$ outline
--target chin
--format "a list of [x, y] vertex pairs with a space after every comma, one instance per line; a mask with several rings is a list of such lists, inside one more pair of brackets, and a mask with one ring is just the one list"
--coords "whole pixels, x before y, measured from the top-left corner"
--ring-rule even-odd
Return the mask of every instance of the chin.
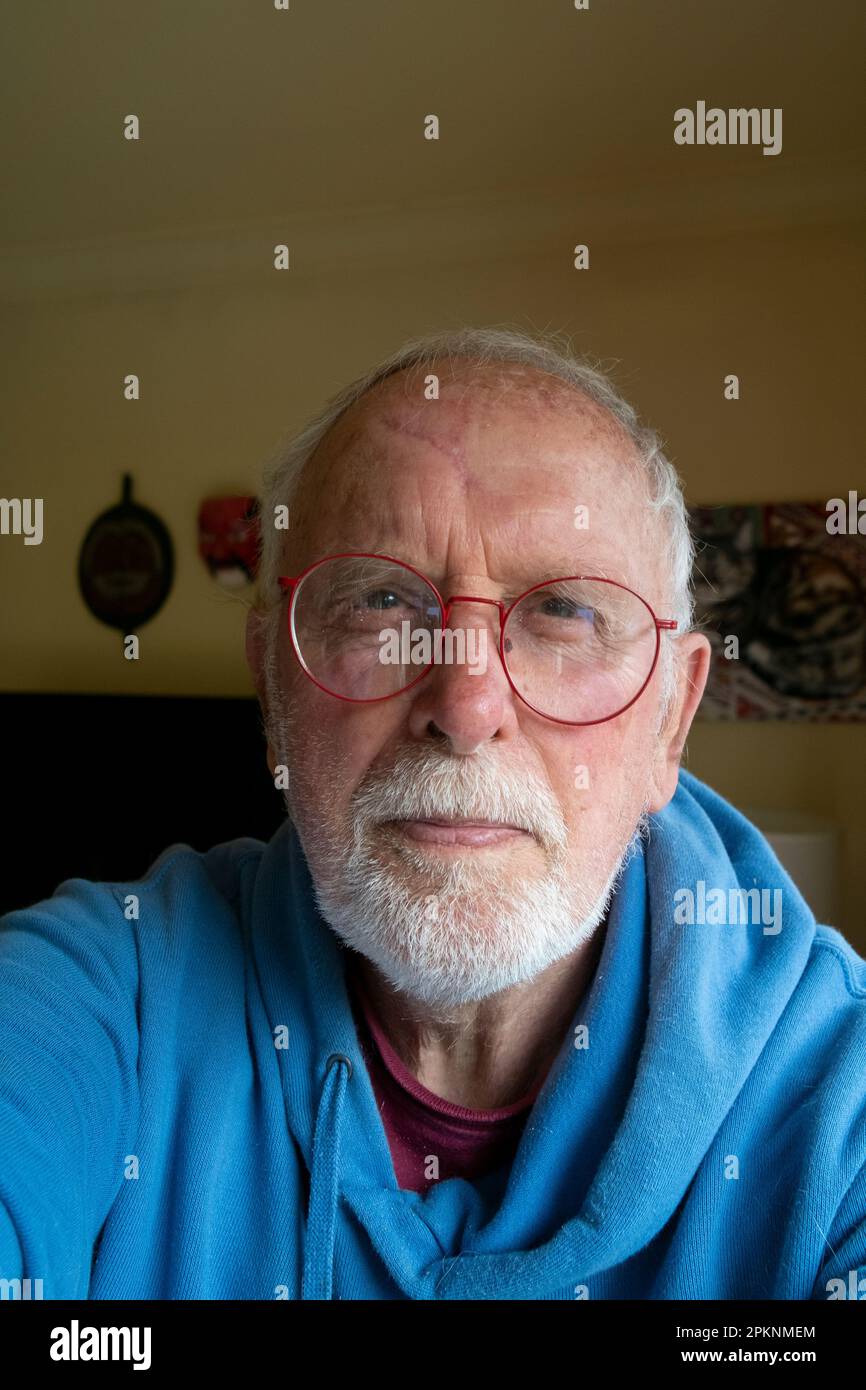
[[379, 868], [349, 882], [331, 883], [317, 894], [321, 914], [341, 940], [372, 962], [394, 988], [429, 1006], [449, 1007], [476, 1002], [531, 979], [579, 947], [601, 919], [597, 910], [586, 915], [577, 910], [556, 875], [530, 882], [500, 878], [476, 891], [454, 882], [416, 886], [395, 873]]

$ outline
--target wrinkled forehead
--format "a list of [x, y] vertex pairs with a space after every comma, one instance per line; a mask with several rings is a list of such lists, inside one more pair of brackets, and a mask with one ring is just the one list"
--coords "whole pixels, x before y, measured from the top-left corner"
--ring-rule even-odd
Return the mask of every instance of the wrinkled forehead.
[[444, 543], [477, 530], [494, 553], [518, 544], [524, 552], [592, 548], [616, 552], [647, 544], [647, 481], [628, 433], [609, 412], [571, 384], [533, 368], [514, 365], [445, 362], [397, 372], [376, 385], [342, 414], [308, 463], [295, 498], [296, 540], [307, 539], [302, 551], [325, 553], [337, 549], [436, 548], [436, 537]]

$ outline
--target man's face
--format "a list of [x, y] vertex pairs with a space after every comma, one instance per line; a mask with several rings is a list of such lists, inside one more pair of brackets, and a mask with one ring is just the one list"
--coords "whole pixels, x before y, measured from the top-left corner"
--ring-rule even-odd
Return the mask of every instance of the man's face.
[[[486, 627], [488, 661], [482, 674], [458, 664], [438, 664], [411, 690], [373, 704], [344, 703], [319, 689], [299, 667], [286, 630], [284, 597], [276, 663], [277, 679], [267, 692], [270, 762], [289, 766], [287, 806], [304, 848], [322, 914], [342, 938], [371, 959], [395, 987], [442, 1009], [481, 998], [531, 978], [578, 947], [603, 917], [611, 884], [644, 813], [663, 805], [671, 791], [659, 791], [659, 670], [641, 700], [609, 722], [577, 727], [554, 723], [529, 709], [511, 689], [498, 655], [499, 611], [487, 604], [460, 603], [450, 614], [452, 627]], [[454, 379], [441, 362], [439, 400], [425, 401], [419, 375], [401, 371], [376, 387], [341, 417], [308, 466], [293, 505], [282, 573], [295, 575], [325, 555], [351, 551], [383, 553], [406, 561], [431, 579], [442, 594], [510, 600], [543, 578], [582, 573], [616, 579], [640, 594], [665, 617], [664, 533], [648, 508], [645, 483], [629, 440], [606, 412], [557, 381], [529, 369], [464, 367]], [[466, 830], [466, 821], [497, 822], [500, 831]], [[575, 528], [576, 507], [588, 508], [587, 529]]]

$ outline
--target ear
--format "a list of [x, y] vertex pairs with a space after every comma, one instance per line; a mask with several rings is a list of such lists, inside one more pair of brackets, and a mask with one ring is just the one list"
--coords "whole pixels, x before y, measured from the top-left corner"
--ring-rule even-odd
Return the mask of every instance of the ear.
[[[269, 715], [265, 669], [267, 646], [267, 624], [266, 615], [262, 610], [252, 607], [247, 616], [245, 642], [246, 659], [250, 669], [265, 724], [268, 727]], [[273, 778], [275, 774], [276, 760], [275, 752], [268, 741], [266, 755], [267, 764]]]
[[654, 814], [668, 804], [676, 791], [679, 769], [686, 740], [705, 689], [710, 667], [711, 647], [705, 635], [694, 632], [677, 639], [676, 669], [676, 692], [671, 710], [659, 737], [659, 745], [653, 777], [653, 795], [647, 809]]

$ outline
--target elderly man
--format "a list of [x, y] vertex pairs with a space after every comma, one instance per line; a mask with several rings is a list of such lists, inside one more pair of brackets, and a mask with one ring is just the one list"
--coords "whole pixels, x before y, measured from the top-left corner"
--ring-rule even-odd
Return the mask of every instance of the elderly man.
[[709, 643], [690, 626], [691, 545], [679, 482], [655, 438], [602, 375], [555, 344], [503, 331], [463, 331], [414, 342], [345, 391], [271, 463], [265, 486], [259, 599], [248, 620], [248, 655], [263, 709], [268, 764], [289, 815], [269, 845], [245, 838], [202, 853], [172, 846], [136, 884], [64, 883], [51, 900], [6, 917], [1, 934], [0, 1276], [45, 1279], [45, 1297], [392, 1299], [823, 1299], [866, 1294], [866, 1131], [863, 1123], [864, 963], [835, 929], [819, 926], [765, 842], [741, 815], [679, 766], [708, 672]]

